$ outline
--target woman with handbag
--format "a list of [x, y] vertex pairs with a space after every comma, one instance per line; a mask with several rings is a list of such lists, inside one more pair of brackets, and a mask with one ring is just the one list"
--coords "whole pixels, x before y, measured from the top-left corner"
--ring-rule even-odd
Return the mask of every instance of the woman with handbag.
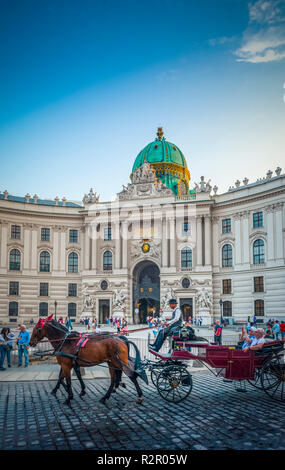
[[0, 335], [0, 370], [7, 370], [3, 367], [5, 358], [7, 355], [7, 364], [10, 369], [11, 365], [11, 359], [12, 341], [15, 335], [10, 332], [10, 328], [3, 328]]

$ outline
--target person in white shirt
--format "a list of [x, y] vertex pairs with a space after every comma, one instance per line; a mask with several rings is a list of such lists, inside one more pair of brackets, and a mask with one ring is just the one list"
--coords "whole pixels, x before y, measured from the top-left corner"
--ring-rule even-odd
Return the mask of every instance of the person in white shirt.
[[101, 332], [100, 325], [97, 325], [95, 329], [95, 333], [100, 334]]
[[149, 346], [154, 351], [158, 352], [159, 350], [162, 346], [166, 338], [171, 335], [172, 331], [178, 327], [180, 327], [182, 323], [183, 318], [182, 317], [182, 313], [180, 309], [177, 305], [177, 303], [176, 299], [170, 299], [169, 303], [170, 307], [173, 311], [171, 320], [164, 323], [166, 324], [165, 328], [159, 331], [155, 341], [154, 344]]
[[[249, 350], [261, 350], [265, 342], [264, 336], [265, 334], [264, 330], [260, 328], [258, 328], [254, 333], [255, 338], [251, 341], [251, 345], [243, 349], [243, 352], [247, 352]], [[246, 329], [244, 331], [244, 335], [246, 339], [246, 340], [250, 342], [250, 339], [247, 334]]]

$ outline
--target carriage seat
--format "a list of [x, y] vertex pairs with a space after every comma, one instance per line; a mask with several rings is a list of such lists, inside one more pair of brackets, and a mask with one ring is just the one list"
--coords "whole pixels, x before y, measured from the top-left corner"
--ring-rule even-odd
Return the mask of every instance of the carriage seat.
[[254, 355], [257, 356], [261, 356], [272, 355], [272, 354], [281, 352], [284, 348], [283, 342], [279, 342], [277, 343], [269, 344], [265, 343], [261, 350], [255, 351], [254, 350]]

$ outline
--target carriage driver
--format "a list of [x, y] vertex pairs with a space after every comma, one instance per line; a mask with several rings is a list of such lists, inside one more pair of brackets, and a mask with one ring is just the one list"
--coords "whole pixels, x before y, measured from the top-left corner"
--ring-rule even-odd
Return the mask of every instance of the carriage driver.
[[168, 336], [171, 336], [172, 331], [180, 327], [182, 323], [183, 318], [182, 317], [182, 313], [180, 309], [177, 305], [177, 303], [176, 299], [170, 299], [169, 302], [170, 307], [173, 311], [171, 320], [165, 323], [166, 326], [162, 329], [159, 332], [155, 341], [154, 344], [149, 346], [154, 351], [158, 352], [165, 340]]

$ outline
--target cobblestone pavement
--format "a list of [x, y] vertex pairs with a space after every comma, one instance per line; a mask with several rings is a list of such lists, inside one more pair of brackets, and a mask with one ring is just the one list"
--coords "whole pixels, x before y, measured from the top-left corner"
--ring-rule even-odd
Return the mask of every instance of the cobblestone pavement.
[[64, 390], [59, 390], [56, 398], [49, 393], [56, 383], [52, 381], [0, 383], [0, 446], [1, 450], [24, 449], [58, 450], [81, 449], [117, 450], [132, 449], [150, 450], [161, 449], [176, 450], [185, 449], [285, 449], [284, 425], [285, 415], [285, 404], [271, 402], [264, 392], [255, 389], [248, 384], [246, 393], [237, 393], [233, 383], [225, 383], [207, 371], [193, 373], [193, 389], [191, 395], [181, 404], [171, 404], [163, 400], [150, 381], [149, 386], [143, 385], [144, 401], [142, 405], [136, 404], [136, 395], [133, 385], [126, 379], [127, 389], [120, 388], [119, 392], [112, 395], [106, 406], [99, 403], [100, 398], [108, 387], [109, 381], [105, 379], [85, 380], [87, 394], [82, 401], [78, 394], [80, 389], [78, 381], [73, 381], [74, 398], [71, 409], [62, 403], [66, 397]]

